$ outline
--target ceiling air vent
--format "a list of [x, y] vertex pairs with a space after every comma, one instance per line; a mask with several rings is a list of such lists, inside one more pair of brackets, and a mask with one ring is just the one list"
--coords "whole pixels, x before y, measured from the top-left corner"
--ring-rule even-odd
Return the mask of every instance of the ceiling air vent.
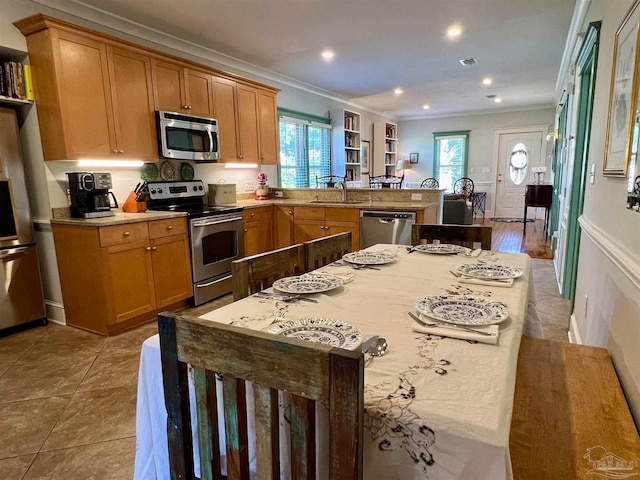
[[493, 99], [497, 96], [494, 94], [489, 94], [491, 95], [486, 95], [486, 98]]
[[460, 64], [463, 66], [471, 66], [477, 63], [478, 63], [478, 59], [475, 57], [472, 57], [468, 58], [464, 58], [459, 60]]

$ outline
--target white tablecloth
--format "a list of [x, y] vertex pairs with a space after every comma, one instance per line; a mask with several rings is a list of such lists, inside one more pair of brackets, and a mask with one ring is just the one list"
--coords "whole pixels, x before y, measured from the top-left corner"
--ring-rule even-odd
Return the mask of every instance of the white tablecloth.
[[[525, 319], [530, 282], [531, 262], [527, 255], [484, 251], [479, 258], [469, 258], [462, 255], [436, 255], [419, 252], [408, 254], [404, 246], [378, 245], [368, 250], [384, 250], [398, 254], [395, 262], [372, 269], [353, 270], [347, 266], [327, 266], [320, 270], [340, 274], [356, 274], [352, 280], [336, 290], [313, 296], [319, 303], [303, 302], [286, 303], [271, 299], [251, 297], [201, 316], [207, 319], [258, 329], [263, 328], [282, 310], [286, 310], [285, 320], [312, 317], [332, 318], [347, 321], [359, 327], [365, 339], [371, 335], [385, 336], [390, 348], [384, 357], [375, 358], [365, 367], [365, 431], [364, 462], [366, 479], [475, 480], [511, 480], [512, 476], [508, 443], [514, 391], [517, 356]], [[510, 318], [501, 324], [498, 345], [491, 345], [412, 332], [413, 321], [407, 314], [421, 297], [448, 293], [481, 294], [506, 303]], [[135, 479], [169, 479], [169, 474], [164, 403], [158, 337], [154, 336], [145, 342], [142, 349], [138, 390], [137, 443]], [[524, 269], [524, 274], [509, 288], [458, 283], [450, 271], [458, 265], [477, 261], [503, 264]]]

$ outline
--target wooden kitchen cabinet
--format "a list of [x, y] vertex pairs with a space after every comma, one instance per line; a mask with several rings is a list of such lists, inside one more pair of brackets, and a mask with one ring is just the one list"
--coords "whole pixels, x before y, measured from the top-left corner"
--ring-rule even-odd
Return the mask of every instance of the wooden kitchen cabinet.
[[187, 68], [177, 63], [155, 59], [152, 63], [153, 69], [154, 101], [157, 110], [163, 110], [211, 118], [214, 116], [212, 74], [194, 69]]
[[148, 161], [158, 161], [155, 119], [155, 110], [164, 110], [216, 118], [219, 122], [220, 161], [277, 164], [278, 152], [277, 89], [166, 54], [114, 37], [41, 14], [14, 22], [26, 38], [32, 70], [44, 156], [45, 160], [92, 158], [99, 159], [138, 159]]
[[149, 160], [157, 158], [155, 143], [155, 128], [153, 122], [153, 106], [151, 92], [150, 58], [123, 48], [114, 48], [93, 38], [65, 30], [52, 28], [27, 35], [28, 49], [40, 53], [30, 57], [44, 154], [45, 160], [76, 159], [85, 158], [108, 159], [131, 158]]
[[249, 256], [269, 251], [273, 249], [273, 208], [269, 206], [245, 209], [243, 214], [244, 218], [244, 255]]
[[293, 245], [295, 237], [294, 230], [294, 208], [291, 206], [274, 206], [273, 208], [274, 222], [274, 248], [277, 249], [287, 247]]
[[67, 324], [101, 334], [108, 335], [154, 319], [159, 312], [171, 306], [177, 308], [188, 305], [186, 301], [192, 294], [191, 271], [186, 219], [182, 218], [170, 219], [96, 227], [73, 224], [52, 224]]
[[309, 207], [294, 207], [294, 227], [295, 243], [302, 243], [306, 241], [349, 231], [352, 232], [352, 251], [359, 250], [359, 209], [355, 208]]

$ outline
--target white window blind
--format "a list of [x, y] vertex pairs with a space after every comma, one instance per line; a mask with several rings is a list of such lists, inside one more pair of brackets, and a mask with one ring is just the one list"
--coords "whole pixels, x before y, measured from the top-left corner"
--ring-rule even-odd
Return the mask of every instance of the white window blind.
[[331, 170], [330, 157], [330, 125], [302, 118], [282, 115], [279, 118], [280, 150], [279, 175], [279, 186], [286, 188], [296, 188], [315, 187], [316, 176], [329, 175]]

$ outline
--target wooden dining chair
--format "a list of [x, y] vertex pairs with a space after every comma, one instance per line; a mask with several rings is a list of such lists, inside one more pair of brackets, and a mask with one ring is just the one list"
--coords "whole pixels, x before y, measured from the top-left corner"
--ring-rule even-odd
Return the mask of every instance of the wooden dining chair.
[[412, 244], [415, 245], [422, 243], [423, 239], [427, 243], [434, 243], [434, 240], [438, 240], [442, 243], [452, 244], [465, 246], [469, 248], [474, 248], [475, 243], [480, 243], [480, 247], [484, 250], [490, 250], [492, 239], [492, 227], [472, 225], [458, 225], [450, 224], [446, 225], [434, 224], [412, 224]]
[[386, 175], [381, 175], [379, 176], [372, 176], [369, 180], [369, 184], [370, 188], [374, 188], [378, 189], [385, 188], [399, 189], [402, 188], [402, 184], [404, 179], [404, 175], [400, 176]]
[[[363, 461], [364, 361], [360, 350], [344, 350], [327, 345], [165, 312], [159, 315], [158, 321], [167, 422], [169, 461], [172, 479], [195, 479], [194, 470], [188, 364], [192, 369], [202, 479], [249, 480], [249, 442], [247, 402], [254, 402], [256, 478], [272, 480], [280, 479], [279, 422], [290, 422], [290, 459], [291, 479], [316, 478], [316, 428], [315, 409], [317, 401], [328, 409], [328, 425], [319, 421], [319, 428], [328, 428], [328, 479], [362, 480]], [[278, 391], [291, 393], [291, 413], [284, 420], [278, 406]], [[227, 449], [222, 453], [218, 432], [218, 417], [224, 420]], [[216, 377], [222, 380], [222, 412], [217, 405]], [[226, 453], [226, 478], [221, 475], [221, 456]], [[245, 381], [253, 383], [253, 398], [247, 397]]]
[[304, 246], [300, 243], [292, 246], [251, 256], [232, 262], [232, 279], [233, 297], [235, 301], [270, 287], [276, 279], [303, 274], [305, 270]]
[[352, 232], [341, 233], [308, 241], [304, 243], [306, 272], [311, 271], [341, 259], [344, 254], [351, 252], [352, 240]]

